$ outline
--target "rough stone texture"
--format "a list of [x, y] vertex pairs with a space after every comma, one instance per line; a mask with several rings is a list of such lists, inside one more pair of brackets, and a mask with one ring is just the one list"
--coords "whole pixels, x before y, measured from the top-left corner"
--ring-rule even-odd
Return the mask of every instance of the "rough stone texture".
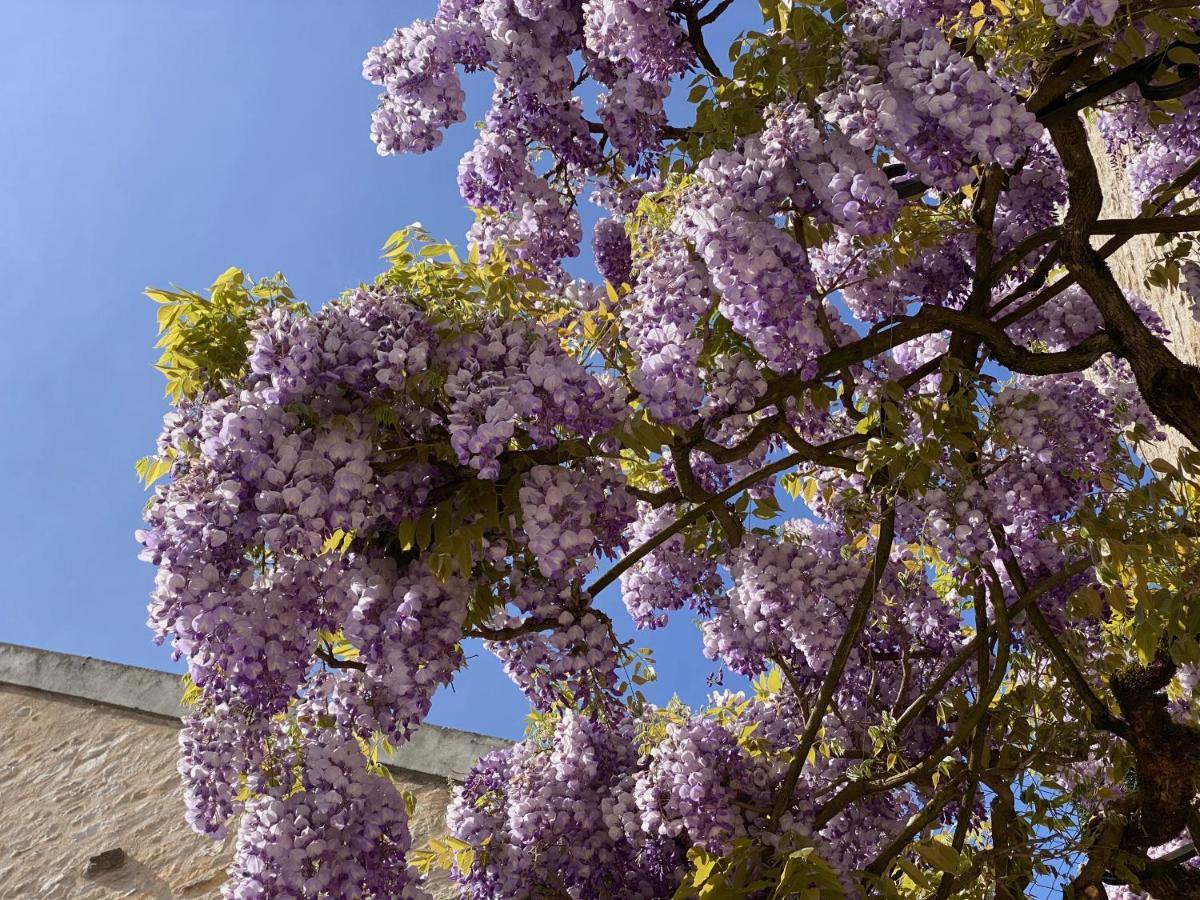
[[[172, 719], [0, 682], [0, 898], [90, 900], [104, 898], [217, 898], [233, 843], [215, 843], [193, 833], [184, 820], [181, 786], [176, 769], [178, 726]], [[412, 823], [416, 847], [442, 832], [449, 789], [446, 778], [398, 770], [396, 779], [415, 795], [418, 806]], [[121, 867], [88, 878], [84, 874], [89, 858], [120, 847], [127, 857]], [[437, 897], [454, 896], [443, 881], [437, 888]]]
[[[1128, 295], [1139, 295], [1161, 316], [1171, 336], [1170, 348], [1176, 356], [1185, 362], [1200, 366], [1200, 324], [1192, 317], [1187, 300], [1178, 289], [1150, 287], [1145, 284], [1145, 277], [1151, 262], [1159, 255], [1151, 235], [1137, 235], [1107, 260], [1115, 278]], [[1135, 218], [1139, 210], [1130, 193], [1122, 161], [1109, 155], [1102, 139], [1094, 128], [1089, 128], [1089, 142], [1098, 166], [1099, 175], [1105, 198], [1102, 214], [1103, 218]], [[1161, 456], [1174, 460], [1181, 446], [1191, 445], [1176, 429], [1165, 426], [1169, 436], [1155, 446]], [[1106, 238], [1097, 238], [1095, 244], [1100, 245]]]
[[[186, 715], [187, 711], [181, 704], [181, 683], [178, 675], [140, 667], [124, 665], [98, 659], [48, 651], [0, 641], [0, 683], [36, 689], [173, 719]], [[509, 742], [495, 737], [425, 724], [418, 729], [407, 742], [384, 758], [385, 763], [397, 769], [461, 780], [479, 757], [488, 752], [508, 746]]]

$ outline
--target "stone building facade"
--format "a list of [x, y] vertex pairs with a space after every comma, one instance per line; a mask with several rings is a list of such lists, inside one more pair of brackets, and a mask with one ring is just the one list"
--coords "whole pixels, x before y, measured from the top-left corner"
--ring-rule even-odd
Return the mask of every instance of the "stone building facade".
[[[0, 643], [0, 897], [4, 900], [105, 900], [127, 898], [203, 900], [217, 897], [232, 851], [232, 839], [215, 843], [192, 832], [184, 820], [182, 792], [176, 765], [182, 683], [177, 675]], [[440, 834], [452, 780], [462, 777], [480, 755], [507, 744], [499, 739], [427, 725], [388, 761], [400, 782], [417, 797], [413, 826], [415, 847]], [[454, 896], [444, 882], [434, 886], [437, 897]]]

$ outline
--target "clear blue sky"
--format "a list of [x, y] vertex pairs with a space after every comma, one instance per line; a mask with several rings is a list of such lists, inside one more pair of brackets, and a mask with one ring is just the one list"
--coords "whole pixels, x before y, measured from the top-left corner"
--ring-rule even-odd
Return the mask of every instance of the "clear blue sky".
[[[367, 136], [375, 89], [360, 78], [361, 57], [396, 26], [434, 9], [433, 0], [386, 3], [367, 0], [211, 0], [190, 4], [160, 0], [0, 0], [0, 122], [0, 314], [0, 542], [7, 559], [0, 594], [0, 640], [160, 668], [177, 668], [143, 625], [153, 569], [137, 560], [133, 536], [146, 495], [133, 476], [133, 460], [151, 451], [165, 403], [154, 363], [154, 309], [140, 293], [148, 285], [204, 286], [231, 264], [257, 276], [283, 270], [297, 292], [314, 306], [380, 271], [379, 247], [393, 229], [419, 220], [433, 233], [458, 240], [470, 221], [454, 185], [457, 161], [474, 137], [465, 123], [452, 130], [440, 150], [421, 157], [379, 158]], [[437, 698], [432, 720], [444, 724], [508, 736], [518, 735], [526, 705], [489, 655], [479, 651], [453, 691]], [[662, 678], [650, 693], [661, 701], [676, 691], [692, 702], [704, 696], [704, 676], [715, 669], [699, 655], [699, 636], [685, 615], [654, 641]], [[488, 88], [470, 95], [467, 122], [480, 119]], [[757, 3], [745, 0], [743, 26], [757, 22]], [[721, 60], [733, 22], [712, 45]]]

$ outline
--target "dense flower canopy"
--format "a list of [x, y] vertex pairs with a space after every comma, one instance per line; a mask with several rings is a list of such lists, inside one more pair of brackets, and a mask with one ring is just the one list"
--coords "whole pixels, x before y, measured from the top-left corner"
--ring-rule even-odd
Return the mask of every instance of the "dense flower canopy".
[[[389, 272], [312, 312], [278, 278], [252, 283], [231, 269], [205, 295], [156, 290], [172, 408], [145, 477], [172, 476], [154, 491], [139, 540], [158, 573], [149, 624], [188, 664], [194, 710], [180, 738], [189, 822], [212, 837], [238, 829], [228, 897], [424, 897], [429, 867], [445, 865], [463, 897], [1019, 897], [1038, 880], [1087, 898], [1107, 889], [1165, 898], [1200, 896], [1200, 874], [1176, 850], [1200, 835], [1200, 727], [1192, 692], [1200, 672], [1199, 455], [1151, 463], [1166, 424], [1200, 442], [1200, 373], [1175, 357], [1164, 320], [1104, 262], [1135, 234], [1159, 235], [1144, 275], [1200, 317], [1193, 194], [1200, 171], [1200, 10], [1174, 3], [902, 0], [763, 4], [765, 25], [738, 38], [723, 69], [704, 40], [730, 0], [441, 0], [435, 18], [406, 25], [367, 55], [363, 75], [383, 90], [370, 134], [381, 154], [433, 151], [465, 113], [461, 72], [490, 72], [493, 101], [457, 174], [463, 201], [478, 212], [464, 259], [414, 227], [392, 237]], [[480, 759], [450, 804], [447, 839], [412, 849], [406, 804], [378, 762], [380, 749], [406, 742], [465, 660], [461, 642], [481, 637], [537, 712], [525, 741]], [[754, 681], [752, 691], [716, 691], [702, 708], [648, 704], [639, 690], [653, 666], [593, 601], [612, 584], [639, 630], [685, 615], [698, 621], [707, 658]], [[1099, 175], [1113, 153], [1141, 210], [1134, 219], [1104, 219]], [[600, 280], [574, 279], [564, 265], [588, 246]], [[603, 211], [588, 235], [580, 205]]]

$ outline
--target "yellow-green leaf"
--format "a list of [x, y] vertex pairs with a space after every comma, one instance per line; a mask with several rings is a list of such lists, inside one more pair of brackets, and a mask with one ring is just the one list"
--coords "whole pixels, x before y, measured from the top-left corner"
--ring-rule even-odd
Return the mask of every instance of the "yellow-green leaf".
[[947, 844], [934, 840], [920, 842], [915, 845], [916, 852], [928, 863], [941, 871], [951, 874], [955, 874], [959, 871], [961, 859], [957, 851]]

